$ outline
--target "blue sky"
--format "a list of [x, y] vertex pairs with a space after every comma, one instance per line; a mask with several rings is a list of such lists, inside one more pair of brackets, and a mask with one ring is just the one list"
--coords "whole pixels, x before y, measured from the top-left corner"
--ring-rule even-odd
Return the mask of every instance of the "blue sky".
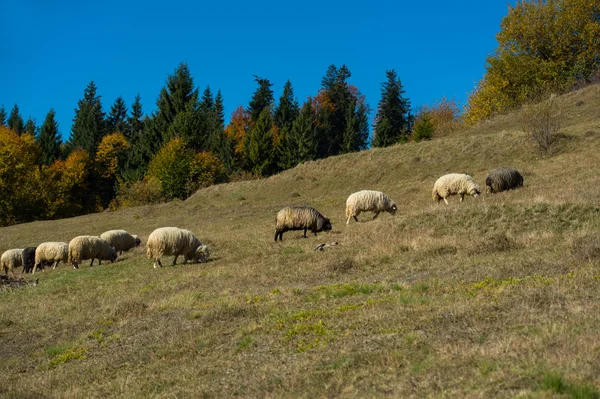
[[316, 94], [329, 64], [347, 65], [353, 74], [349, 80], [365, 95], [374, 115], [380, 96], [380, 86], [388, 69], [396, 69], [415, 110], [419, 105], [432, 103], [444, 96], [465, 102], [468, 94], [484, 73], [485, 58], [494, 51], [501, 20], [507, 13], [509, 2], [472, 0], [451, 2], [446, 0], [412, 1], [319, 1], [309, 0], [294, 2], [272, 1], [255, 2], [199, 1], [115, 1], [1, 0], [0, 51], [4, 58], [0, 65], [0, 102], [8, 111], [17, 103], [25, 120], [31, 115], [40, 126], [49, 108], [55, 108], [63, 137], [68, 138], [75, 108], [87, 84], [93, 79], [101, 96], [104, 110], [108, 111], [117, 96], [122, 95], [129, 107], [137, 93], [141, 95], [145, 113], [153, 112], [160, 89], [180, 62], [186, 62], [201, 92], [209, 84], [214, 93], [220, 88], [224, 98], [227, 119], [238, 105], [247, 105], [256, 87], [253, 74], [270, 79], [277, 99], [287, 78], [291, 80], [297, 98], [301, 103], [307, 96]]

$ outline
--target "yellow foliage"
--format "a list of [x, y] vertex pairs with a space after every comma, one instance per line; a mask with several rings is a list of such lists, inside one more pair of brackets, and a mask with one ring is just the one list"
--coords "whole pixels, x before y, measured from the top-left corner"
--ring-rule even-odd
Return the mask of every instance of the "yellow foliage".
[[216, 183], [219, 183], [225, 181], [226, 173], [224, 165], [215, 155], [210, 152], [200, 152], [195, 155], [191, 163], [191, 176], [192, 184], [194, 185], [193, 190], [197, 189], [199, 187], [206, 187]]
[[238, 167], [243, 164], [245, 155], [245, 142], [246, 136], [250, 130], [250, 116], [241, 105], [233, 112], [230, 122], [226, 128], [225, 133], [234, 144], [234, 166]]
[[415, 125], [420, 122], [425, 115], [433, 126], [436, 136], [442, 136], [454, 132], [462, 125], [462, 121], [459, 108], [456, 100], [444, 97], [431, 105], [425, 105], [420, 108], [415, 121]]
[[96, 169], [100, 176], [104, 178], [116, 177], [119, 165], [119, 161], [123, 159], [126, 150], [129, 149], [129, 144], [123, 134], [118, 132], [114, 133], [103, 137], [97, 148], [95, 161], [96, 163]]
[[66, 160], [57, 160], [49, 167], [43, 169], [45, 190], [48, 197], [48, 205], [47, 214], [49, 218], [71, 216], [79, 214], [84, 210], [83, 198], [87, 192], [87, 180], [89, 176], [90, 168], [90, 158], [88, 154], [82, 147], [76, 149], [68, 156]]

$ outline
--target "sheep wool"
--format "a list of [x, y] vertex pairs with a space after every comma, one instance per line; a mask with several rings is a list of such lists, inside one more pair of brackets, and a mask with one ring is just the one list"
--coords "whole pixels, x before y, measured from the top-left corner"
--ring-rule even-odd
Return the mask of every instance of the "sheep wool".
[[23, 262], [23, 272], [26, 273], [30, 273], [33, 269], [34, 267], [35, 255], [36, 248], [34, 247], [28, 247], [24, 249], [23, 250], [22, 256]]
[[371, 190], [363, 190], [354, 193], [349, 196], [346, 202], [346, 212], [347, 224], [350, 223], [351, 218], [358, 222], [357, 216], [362, 212], [374, 212], [373, 220], [382, 212], [387, 212], [394, 216], [398, 208], [396, 205], [387, 195], [379, 191]]
[[108, 260], [114, 262], [117, 258], [117, 254], [113, 247], [111, 247], [107, 241], [102, 238], [95, 236], [78, 236], [71, 240], [68, 247], [68, 261], [73, 264], [74, 268], [78, 268], [79, 263], [84, 260], [90, 259], [92, 260], [90, 266], [93, 266], [94, 259], [98, 259], [100, 265], [102, 260]]
[[491, 171], [486, 178], [485, 182], [486, 186], [486, 192], [491, 193], [497, 193], [508, 190], [519, 188], [523, 186], [523, 177], [515, 168], [496, 168]]
[[59, 262], [67, 263], [68, 259], [68, 244], [64, 242], [46, 242], [41, 244], [36, 248], [35, 253], [35, 264], [33, 270], [33, 275], [37, 269], [43, 266], [48, 263], [53, 263], [53, 269], [55, 269]]
[[141, 241], [138, 236], [131, 234], [124, 230], [112, 230], [104, 232], [99, 236], [104, 239], [120, 254], [131, 249], [140, 245]]
[[438, 202], [443, 199], [446, 204], [448, 205], [447, 197], [454, 195], [459, 195], [461, 203], [463, 201], [465, 195], [471, 195], [477, 198], [480, 194], [480, 186], [476, 183], [470, 175], [455, 173], [447, 174], [441, 177], [435, 182], [432, 193], [432, 198]]
[[332, 227], [330, 220], [324, 216], [315, 209], [311, 207], [285, 207], [278, 212], [276, 216], [276, 221], [275, 242], [278, 238], [281, 242], [283, 233], [292, 230], [304, 230], [304, 238], [307, 238], [307, 230], [311, 230], [316, 236], [319, 231], [330, 231]]
[[23, 249], [12, 249], [6, 251], [1, 255], [0, 260], [0, 267], [4, 269], [6, 275], [8, 275], [8, 270], [16, 277], [14, 271], [15, 268], [23, 265], [23, 259], [22, 257], [23, 253]]
[[191, 231], [174, 227], [165, 227], [154, 230], [149, 237], [146, 246], [146, 257], [155, 259], [153, 268], [162, 267], [160, 257], [174, 255], [173, 265], [175, 265], [179, 255], [184, 255], [184, 265], [190, 260], [203, 262], [207, 260], [209, 256], [209, 251], [207, 246], [202, 244], [196, 236]]

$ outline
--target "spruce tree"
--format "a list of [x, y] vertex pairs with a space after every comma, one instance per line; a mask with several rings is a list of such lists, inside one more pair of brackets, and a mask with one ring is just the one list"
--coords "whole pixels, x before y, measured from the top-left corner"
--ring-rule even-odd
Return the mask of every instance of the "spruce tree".
[[279, 100], [279, 103], [274, 112], [274, 123], [281, 131], [285, 130], [289, 131], [291, 128], [294, 121], [298, 116], [299, 112], [299, 105], [294, 96], [293, 88], [291, 83], [288, 79], [284, 86], [282, 95]]
[[254, 75], [255, 80], [259, 86], [253, 95], [248, 107], [247, 111], [250, 115], [252, 122], [256, 122], [265, 108], [269, 108], [269, 113], [274, 100], [273, 94], [273, 90], [271, 88], [273, 84], [267, 79], [262, 78]]
[[143, 114], [141, 99], [139, 93], [135, 98], [134, 102], [131, 109], [131, 114], [128, 119], [127, 123], [128, 131], [126, 135], [131, 141], [132, 146], [136, 142], [139, 137], [142, 130], [144, 129]]
[[37, 133], [37, 128], [36, 124], [35, 119], [34, 119], [30, 117], [25, 123], [23, 133], [26, 133], [32, 135], [30, 136], [36, 137]]
[[305, 102], [300, 110], [298, 117], [294, 121], [288, 135], [286, 137], [281, 156], [280, 157], [280, 165], [283, 169], [292, 168], [304, 161], [315, 159], [317, 155], [318, 142], [315, 130], [313, 109], [309, 100]]
[[127, 117], [128, 110], [124, 100], [120, 95], [115, 101], [111, 108], [110, 112], [106, 119], [107, 134], [111, 134], [116, 132], [120, 132], [129, 140], [129, 129]]
[[58, 128], [58, 124], [55, 118], [55, 112], [52, 108], [48, 113], [41, 127], [39, 136], [38, 137], [38, 141], [41, 148], [41, 160], [43, 164], [50, 165], [55, 160], [60, 158], [61, 154], [61, 140]]
[[140, 178], [147, 164], [151, 158], [150, 154], [146, 157], [144, 153], [144, 146], [140, 144], [145, 130], [145, 125], [143, 117], [142, 102], [139, 94], [136, 96], [132, 105], [130, 115], [127, 120], [127, 125], [128, 131], [126, 135], [130, 145], [129, 149], [126, 156], [125, 165], [123, 175], [127, 180]]
[[97, 146], [106, 133], [106, 129], [100, 96], [97, 96], [97, 89], [95, 84], [92, 80], [86, 88], [84, 92], [84, 98], [78, 101], [78, 108], [75, 109], [75, 115], [71, 131], [71, 135], [67, 144], [69, 152], [79, 146], [92, 156], [95, 154]]
[[7, 114], [4, 105], [3, 105], [1, 106], [0, 107], [0, 124], [1, 126], [5, 126], [7, 125], [6, 120]]
[[271, 174], [275, 165], [274, 158], [274, 149], [272, 132], [273, 122], [270, 108], [264, 108], [250, 133], [246, 138], [246, 148], [248, 164], [248, 169], [254, 173], [263, 176]]
[[376, 117], [374, 140], [372, 144], [377, 147], [383, 147], [395, 144], [401, 142], [406, 142], [410, 136], [413, 122], [413, 117], [411, 114], [409, 99], [402, 97], [405, 92], [395, 70], [386, 70], [387, 81], [382, 84], [381, 94], [382, 96], [378, 106], [378, 111]]
[[214, 112], [215, 102], [209, 85], [207, 87], [203, 93], [202, 98], [200, 102], [200, 109], [205, 112]]
[[10, 114], [7, 120], [7, 127], [14, 131], [16, 134], [20, 135], [24, 130], [24, 124], [23, 119], [20, 114], [19, 108], [17, 104], [15, 104], [12, 109]]

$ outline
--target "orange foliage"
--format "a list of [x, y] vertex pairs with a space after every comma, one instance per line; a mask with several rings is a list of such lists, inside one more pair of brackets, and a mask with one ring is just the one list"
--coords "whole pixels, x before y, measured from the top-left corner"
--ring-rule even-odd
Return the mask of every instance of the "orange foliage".
[[241, 105], [233, 113], [230, 122], [226, 128], [225, 133], [228, 137], [228, 138], [234, 142], [234, 162], [236, 166], [241, 165], [245, 154], [245, 140], [246, 136], [250, 130], [250, 113], [249, 115]]
[[43, 172], [48, 195], [48, 208], [47, 212], [49, 217], [72, 216], [80, 213], [85, 209], [82, 200], [87, 191], [87, 181], [90, 170], [90, 158], [88, 154], [82, 147], [76, 149], [68, 156], [66, 160], [57, 160], [49, 167], [44, 167]]
[[443, 97], [432, 105], [425, 105], [421, 106], [417, 115], [415, 122], [416, 123], [422, 120], [425, 115], [429, 118], [429, 122], [433, 125], [436, 136], [449, 134], [455, 131], [462, 125], [462, 121], [460, 113], [460, 109], [456, 100]]

